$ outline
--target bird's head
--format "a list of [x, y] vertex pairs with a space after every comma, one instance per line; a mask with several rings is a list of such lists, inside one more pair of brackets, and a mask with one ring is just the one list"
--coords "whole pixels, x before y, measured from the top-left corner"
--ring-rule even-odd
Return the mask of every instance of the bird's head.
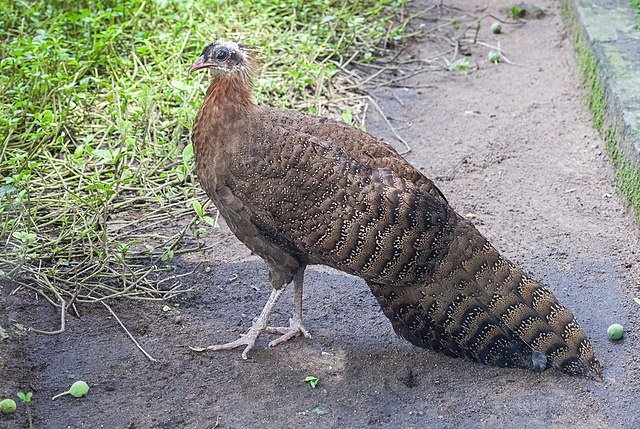
[[238, 43], [218, 40], [206, 46], [202, 53], [190, 67], [188, 72], [193, 72], [204, 68], [208, 68], [217, 73], [227, 75], [237, 73], [250, 74], [251, 70], [252, 59], [251, 54], [246, 46]]

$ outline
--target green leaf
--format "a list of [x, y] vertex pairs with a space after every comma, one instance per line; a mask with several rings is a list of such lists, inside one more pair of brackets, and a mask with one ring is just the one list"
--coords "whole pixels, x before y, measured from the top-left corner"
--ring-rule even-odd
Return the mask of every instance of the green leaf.
[[218, 225], [216, 223], [215, 219], [209, 216], [202, 216], [202, 220], [209, 225], [213, 227], [218, 227]]
[[508, 9], [508, 12], [512, 19], [517, 20], [524, 17], [526, 14], [526, 9], [519, 6], [515, 5]]
[[331, 15], [327, 15], [321, 20], [321, 24], [325, 24], [334, 20], [335, 18], [335, 16]]
[[193, 156], [193, 147], [191, 143], [188, 143], [184, 148], [182, 152], [182, 156], [184, 166], [189, 166], [192, 164]]
[[108, 163], [106, 164], [112, 163], [117, 160], [120, 154], [120, 149], [95, 149], [92, 154], [99, 159], [99, 163]]
[[54, 115], [52, 111], [48, 109], [45, 109], [41, 114], [40, 118], [41, 124], [42, 127], [47, 126], [52, 123], [54, 119]]
[[490, 51], [488, 54], [488, 58], [492, 63], [497, 64], [500, 62], [500, 58], [501, 56], [499, 52], [494, 51]]
[[452, 71], [465, 71], [469, 69], [469, 60], [465, 57], [464, 57], [452, 62], [449, 66], [449, 70]]
[[350, 110], [346, 109], [342, 111], [342, 118], [343, 122], [344, 122], [351, 125], [353, 122], [353, 118], [352, 113]]
[[306, 378], [301, 381], [306, 382], [308, 382], [309, 383], [311, 388], [315, 389], [318, 384], [320, 380], [318, 377], [314, 376], [307, 376]]
[[20, 391], [15, 395], [25, 404], [27, 404], [31, 402], [32, 394], [32, 392], [25, 393], [21, 391]]
[[203, 208], [201, 204], [198, 200], [194, 199], [193, 201], [192, 199], [192, 206], [196, 214], [199, 218], [202, 218], [204, 216], [204, 212]]
[[315, 414], [321, 416], [327, 414], [327, 410], [323, 407], [319, 405], [317, 405], [309, 410], [310, 413]]
[[16, 191], [16, 189], [14, 186], [10, 185], [6, 185], [4, 186], [0, 186], [0, 198], [7, 194], [12, 193]]
[[19, 240], [23, 243], [32, 243], [36, 240], [37, 236], [35, 233], [30, 233], [23, 231], [14, 231], [12, 234], [13, 237]]
[[171, 84], [171, 86], [177, 89], [184, 91], [190, 91], [192, 88], [192, 86], [188, 84], [183, 81], [176, 80], [172, 80], [170, 84]]
[[167, 248], [163, 253], [161, 256], [161, 260], [167, 262], [165, 261], [171, 260], [174, 256], [174, 250], [170, 248]]

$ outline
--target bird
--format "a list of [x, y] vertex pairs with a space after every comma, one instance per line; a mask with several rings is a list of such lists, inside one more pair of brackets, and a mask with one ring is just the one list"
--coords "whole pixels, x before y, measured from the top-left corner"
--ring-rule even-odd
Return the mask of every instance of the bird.
[[[591, 343], [570, 309], [560, 303], [551, 291], [500, 254], [469, 220], [455, 212], [439, 188], [387, 143], [366, 132], [345, 123], [304, 112], [258, 105], [251, 99], [258, 62], [255, 49], [240, 42], [218, 40], [208, 44], [189, 69], [189, 73], [208, 68], [211, 80], [193, 124], [192, 137], [197, 179], [235, 236], [266, 263], [272, 291], [261, 313], [237, 340], [197, 349], [201, 350], [229, 350], [244, 346], [242, 356], [245, 360], [262, 332], [280, 335], [269, 343], [270, 348], [298, 336], [311, 337], [302, 320], [304, 271], [309, 265], [325, 265], [364, 279], [397, 335], [419, 347], [492, 366], [521, 368], [539, 372], [552, 368], [568, 374], [601, 380], [601, 367]], [[268, 327], [268, 318], [286, 287], [293, 282], [293, 313], [288, 326]]]

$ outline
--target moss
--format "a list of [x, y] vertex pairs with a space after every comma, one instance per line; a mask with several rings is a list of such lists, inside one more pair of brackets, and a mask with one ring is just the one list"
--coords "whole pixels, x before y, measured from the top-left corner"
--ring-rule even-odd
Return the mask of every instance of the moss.
[[605, 147], [608, 153], [615, 171], [618, 192], [627, 200], [634, 210], [636, 219], [640, 222], [640, 165], [635, 165], [627, 159], [618, 144], [619, 137], [616, 124], [606, 123], [606, 103], [604, 90], [600, 80], [597, 61], [593, 53], [584, 38], [568, 0], [561, 0], [561, 6], [563, 17], [569, 28], [571, 35], [584, 90], [585, 101], [592, 115], [593, 126], [601, 133], [605, 141]]
[[633, 208], [637, 220], [640, 221], [640, 167], [629, 162], [617, 144], [616, 132], [614, 126], [608, 126], [604, 134], [605, 146], [614, 167], [619, 192], [624, 196]]
[[640, 29], [640, 0], [629, 0], [629, 4], [633, 7], [637, 9], [636, 16], [637, 23], [636, 24], [636, 28]]

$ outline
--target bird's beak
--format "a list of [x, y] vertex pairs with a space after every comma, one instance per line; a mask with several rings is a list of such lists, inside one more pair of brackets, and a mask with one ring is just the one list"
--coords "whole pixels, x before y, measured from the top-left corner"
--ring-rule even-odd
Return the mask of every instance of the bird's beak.
[[201, 56], [196, 59], [196, 61], [190, 66], [189, 71], [189, 73], [205, 68], [214, 66], [210, 63], [207, 63], [204, 57], [205, 56]]

